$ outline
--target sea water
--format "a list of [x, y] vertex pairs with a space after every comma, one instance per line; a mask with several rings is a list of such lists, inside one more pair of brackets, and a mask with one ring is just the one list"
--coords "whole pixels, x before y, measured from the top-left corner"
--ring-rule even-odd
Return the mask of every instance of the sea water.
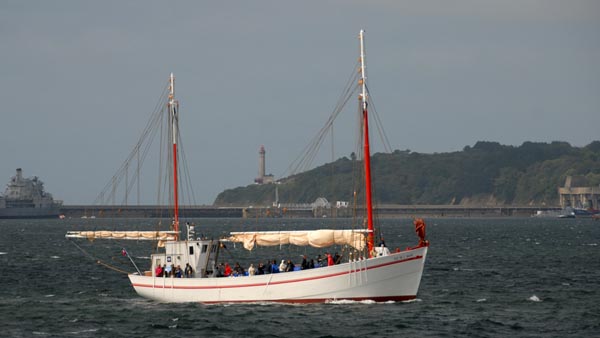
[[[0, 220], [0, 261], [2, 265], [2, 281], [0, 289], [0, 337], [376, 337], [600, 337], [600, 223], [589, 219], [499, 218], [495, 219], [448, 218], [444, 219], [427, 219], [427, 234], [431, 244], [417, 300], [387, 303], [336, 301], [324, 304], [289, 305], [283, 304], [242, 304], [230, 305], [170, 304], [153, 302], [137, 296], [123, 271], [135, 271], [129, 260], [120, 253], [125, 247], [141, 269], [147, 269], [152, 248], [150, 242], [66, 240], [64, 236], [68, 230], [123, 229], [150, 230], [156, 227], [157, 219], [124, 219]], [[198, 236], [217, 238], [231, 231], [316, 229], [322, 227], [348, 228], [352, 222], [345, 219], [192, 219]], [[218, 260], [246, 266], [267, 260], [291, 259], [299, 264], [302, 254], [312, 258], [325, 252], [310, 248], [284, 247], [260, 248], [247, 252], [239, 245], [228, 244]], [[409, 219], [385, 219], [381, 227], [386, 244], [392, 249], [413, 245], [418, 241]]]

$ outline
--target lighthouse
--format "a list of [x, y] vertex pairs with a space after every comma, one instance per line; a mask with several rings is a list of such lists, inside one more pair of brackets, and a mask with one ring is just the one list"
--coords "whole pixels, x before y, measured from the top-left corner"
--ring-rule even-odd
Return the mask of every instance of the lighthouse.
[[258, 176], [259, 178], [263, 178], [265, 175], [265, 155], [266, 151], [265, 150], [264, 145], [261, 145], [259, 152], [259, 171]]
[[258, 177], [253, 181], [257, 184], [263, 184], [272, 183], [274, 182], [274, 178], [272, 174], [266, 175], [266, 167], [265, 162], [266, 164], [265, 155], [266, 153], [264, 145], [261, 145], [259, 151], [259, 164]]

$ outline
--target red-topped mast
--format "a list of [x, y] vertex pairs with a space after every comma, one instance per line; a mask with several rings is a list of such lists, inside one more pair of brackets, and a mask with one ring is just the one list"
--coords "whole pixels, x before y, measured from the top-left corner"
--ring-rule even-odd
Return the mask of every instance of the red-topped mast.
[[370, 156], [369, 139], [368, 118], [367, 99], [365, 65], [364, 32], [364, 30], [361, 30], [359, 35], [360, 45], [360, 75], [359, 84], [361, 87], [361, 93], [359, 97], [362, 109], [363, 127], [364, 151], [363, 158], [364, 156], [365, 178], [366, 198], [368, 229], [367, 241], [369, 257], [372, 257], [372, 252], [374, 248], [374, 231], [373, 218], [372, 195], [371, 179]]
[[176, 241], [179, 235], [179, 231], [178, 188], [178, 179], [177, 175], [178, 171], [177, 164], [177, 150], [178, 128], [178, 102], [174, 98], [174, 76], [172, 72], [170, 76], [169, 95], [169, 101], [168, 103], [170, 120], [172, 128], [172, 136], [173, 158], [173, 183], [174, 205], [174, 214], [173, 229], [176, 233]]

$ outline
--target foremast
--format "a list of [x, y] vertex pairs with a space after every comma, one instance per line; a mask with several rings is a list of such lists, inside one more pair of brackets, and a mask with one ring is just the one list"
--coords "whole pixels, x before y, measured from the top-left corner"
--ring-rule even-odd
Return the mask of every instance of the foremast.
[[178, 177], [177, 158], [178, 122], [178, 117], [179, 103], [174, 97], [174, 76], [171, 72], [169, 83], [169, 92], [168, 103], [169, 115], [172, 131], [173, 174], [174, 215], [173, 226], [173, 231], [176, 232], [175, 239], [177, 240], [179, 236], [179, 221], [178, 188]]
[[361, 92], [359, 95], [359, 100], [362, 110], [363, 132], [364, 147], [363, 154], [364, 159], [365, 181], [367, 216], [367, 228], [368, 232], [367, 237], [367, 242], [369, 257], [372, 257], [372, 253], [374, 249], [374, 230], [373, 217], [372, 194], [371, 176], [370, 157], [368, 118], [368, 111], [366, 81], [366, 68], [365, 59], [364, 36], [364, 30], [360, 30], [359, 36], [360, 46], [360, 75], [359, 84], [361, 87]]

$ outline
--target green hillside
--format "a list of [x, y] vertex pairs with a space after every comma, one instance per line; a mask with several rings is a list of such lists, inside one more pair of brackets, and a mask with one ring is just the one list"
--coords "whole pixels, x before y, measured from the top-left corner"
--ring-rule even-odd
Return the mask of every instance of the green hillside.
[[[502, 145], [496, 142], [481, 141], [458, 152], [426, 154], [397, 150], [390, 154], [377, 153], [372, 156], [373, 180], [375, 192], [375, 202], [381, 204], [449, 204], [478, 205], [558, 205], [557, 188], [563, 185], [566, 176], [584, 176], [590, 186], [600, 185], [600, 141], [595, 141], [584, 147], [574, 147], [565, 142], [542, 143], [526, 142], [519, 147]], [[357, 191], [357, 201], [362, 202], [362, 184], [356, 177], [362, 176], [362, 162], [354, 161], [344, 157], [336, 161], [296, 175], [282, 179], [278, 185], [280, 203], [309, 203], [322, 196], [333, 202], [340, 200], [353, 202], [353, 191]], [[275, 196], [275, 184], [244, 186], [227, 190], [219, 194], [215, 201], [217, 206], [238, 205], [271, 205]]]

